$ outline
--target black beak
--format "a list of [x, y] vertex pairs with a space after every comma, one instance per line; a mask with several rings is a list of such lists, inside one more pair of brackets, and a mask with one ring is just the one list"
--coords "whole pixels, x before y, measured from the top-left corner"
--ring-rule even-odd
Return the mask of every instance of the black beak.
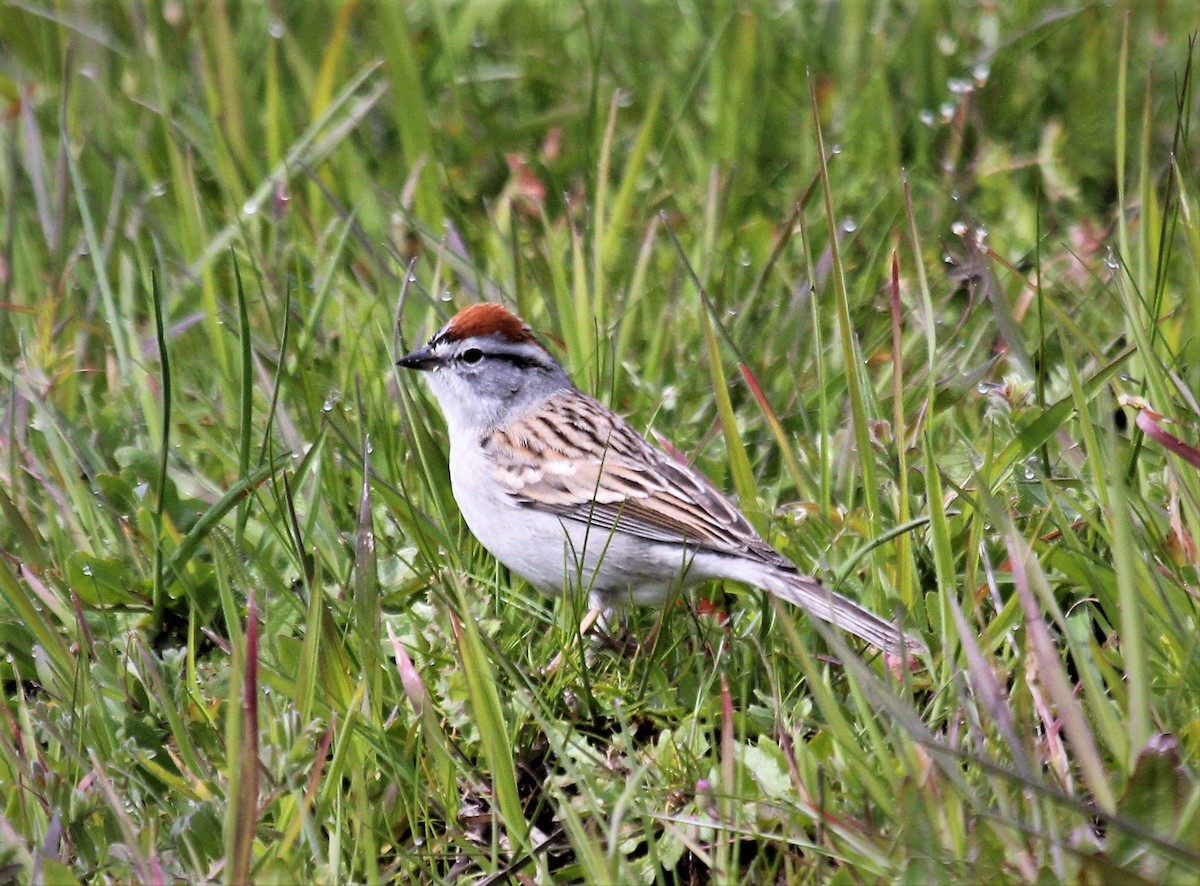
[[403, 368], [421, 371], [426, 371], [434, 368], [443, 361], [426, 345], [402, 357], [395, 364]]

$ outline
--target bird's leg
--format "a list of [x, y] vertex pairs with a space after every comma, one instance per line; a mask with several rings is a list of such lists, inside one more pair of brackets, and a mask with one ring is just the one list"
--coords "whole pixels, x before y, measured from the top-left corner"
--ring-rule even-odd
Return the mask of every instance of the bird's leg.
[[[595, 620], [591, 637], [593, 650], [600, 647], [606, 647], [615, 651], [623, 657], [630, 657], [637, 652], [641, 645], [638, 638], [630, 631], [628, 620], [628, 610], [624, 608], [607, 607], [600, 610], [592, 609], [589, 613], [598, 611], [599, 615]], [[581, 622], [581, 632], [586, 629]]]
[[[613, 611], [611, 607], [597, 605], [595, 600], [591, 604], [580, 623], [578, 631], [579, 636], [589, 636], [590, 641], [584, 655], [585, 665], [590, 667], [593, 661], [597, 636], [606, 638], [608, 626], [612, 619]], [[542, 671], [543, 676], [550, 676], [557, 672], [563, 663], [564, 651], [560, 651]]]
[[579, 630], [580, 635], [585, 635], [594, 628], [599, 635], [607, 635], [615, 611], [610, 607], [599, 605], [593, 601], [580, 623]]

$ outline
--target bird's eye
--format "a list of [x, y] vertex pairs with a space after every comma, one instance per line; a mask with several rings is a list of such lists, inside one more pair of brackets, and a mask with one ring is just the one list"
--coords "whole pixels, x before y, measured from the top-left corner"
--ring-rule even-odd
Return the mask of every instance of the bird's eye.
[[460, 359], [465, 363], [469, 365], [477, 364], [483, 359], [484, 355], [482, 350], [478, 348], [469, 348], [460, 354]]

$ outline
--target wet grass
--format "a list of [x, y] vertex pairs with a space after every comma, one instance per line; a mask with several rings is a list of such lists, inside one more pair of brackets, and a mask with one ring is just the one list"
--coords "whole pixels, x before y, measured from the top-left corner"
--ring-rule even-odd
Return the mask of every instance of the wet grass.
[[[1192, 4], [704, 4], [492, 4], [303, 4], [277, 15], [260, 4], [11, 4], [0, 9], [0, 350], [0, 681], [0, 879], [44, 881], [679, 882], [1056, 880], [1188, 881], [1200, 865], [1200, 577], [1200, 229]], [[427, 336], [457, 305], [503, 299], [543, 332], [580, 385], [696, 461], [786, 555], [879, 612], [899, 613], [932, 652], [904, 673], [749, 589], [723, 586], [629, 618], [638, 648], [585, 663], [577, 600], [546, 601], [494, 563], [468, 536], [448, 488], [444, 428], [425, 390], [391, 366], [401, 344]], [[550, 677], [540, 671], [561, 650], [566, 665]]]

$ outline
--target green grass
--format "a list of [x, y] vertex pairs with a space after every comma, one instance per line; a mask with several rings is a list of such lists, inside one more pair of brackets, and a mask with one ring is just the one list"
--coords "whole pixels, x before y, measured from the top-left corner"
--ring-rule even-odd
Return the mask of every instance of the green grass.
[[[529, 882], [1197, 881], [1200, 865], [1200, 164], [1192, 3], [866, 3], [283, 4], [185, 3], [113, 3], [0, 6], [0, 420], [0, 881]], [[425, 389], [391, 367], [401, 345], [426, 337], [457, 305], [502, 298], [544, 333], [580, 385], [693, 458], [788, 557], [880, 612], [899, 612], [932, 653], [905, 673], [758, 593], [732, 585], [629, 618], [638, 649], [585, 662], [577, 600], [546, 601], [500, 567], [470, 539], [449, 492], [444, 428]], [[561, 650], [566, 664], [551, 677], [540, 670]]]

